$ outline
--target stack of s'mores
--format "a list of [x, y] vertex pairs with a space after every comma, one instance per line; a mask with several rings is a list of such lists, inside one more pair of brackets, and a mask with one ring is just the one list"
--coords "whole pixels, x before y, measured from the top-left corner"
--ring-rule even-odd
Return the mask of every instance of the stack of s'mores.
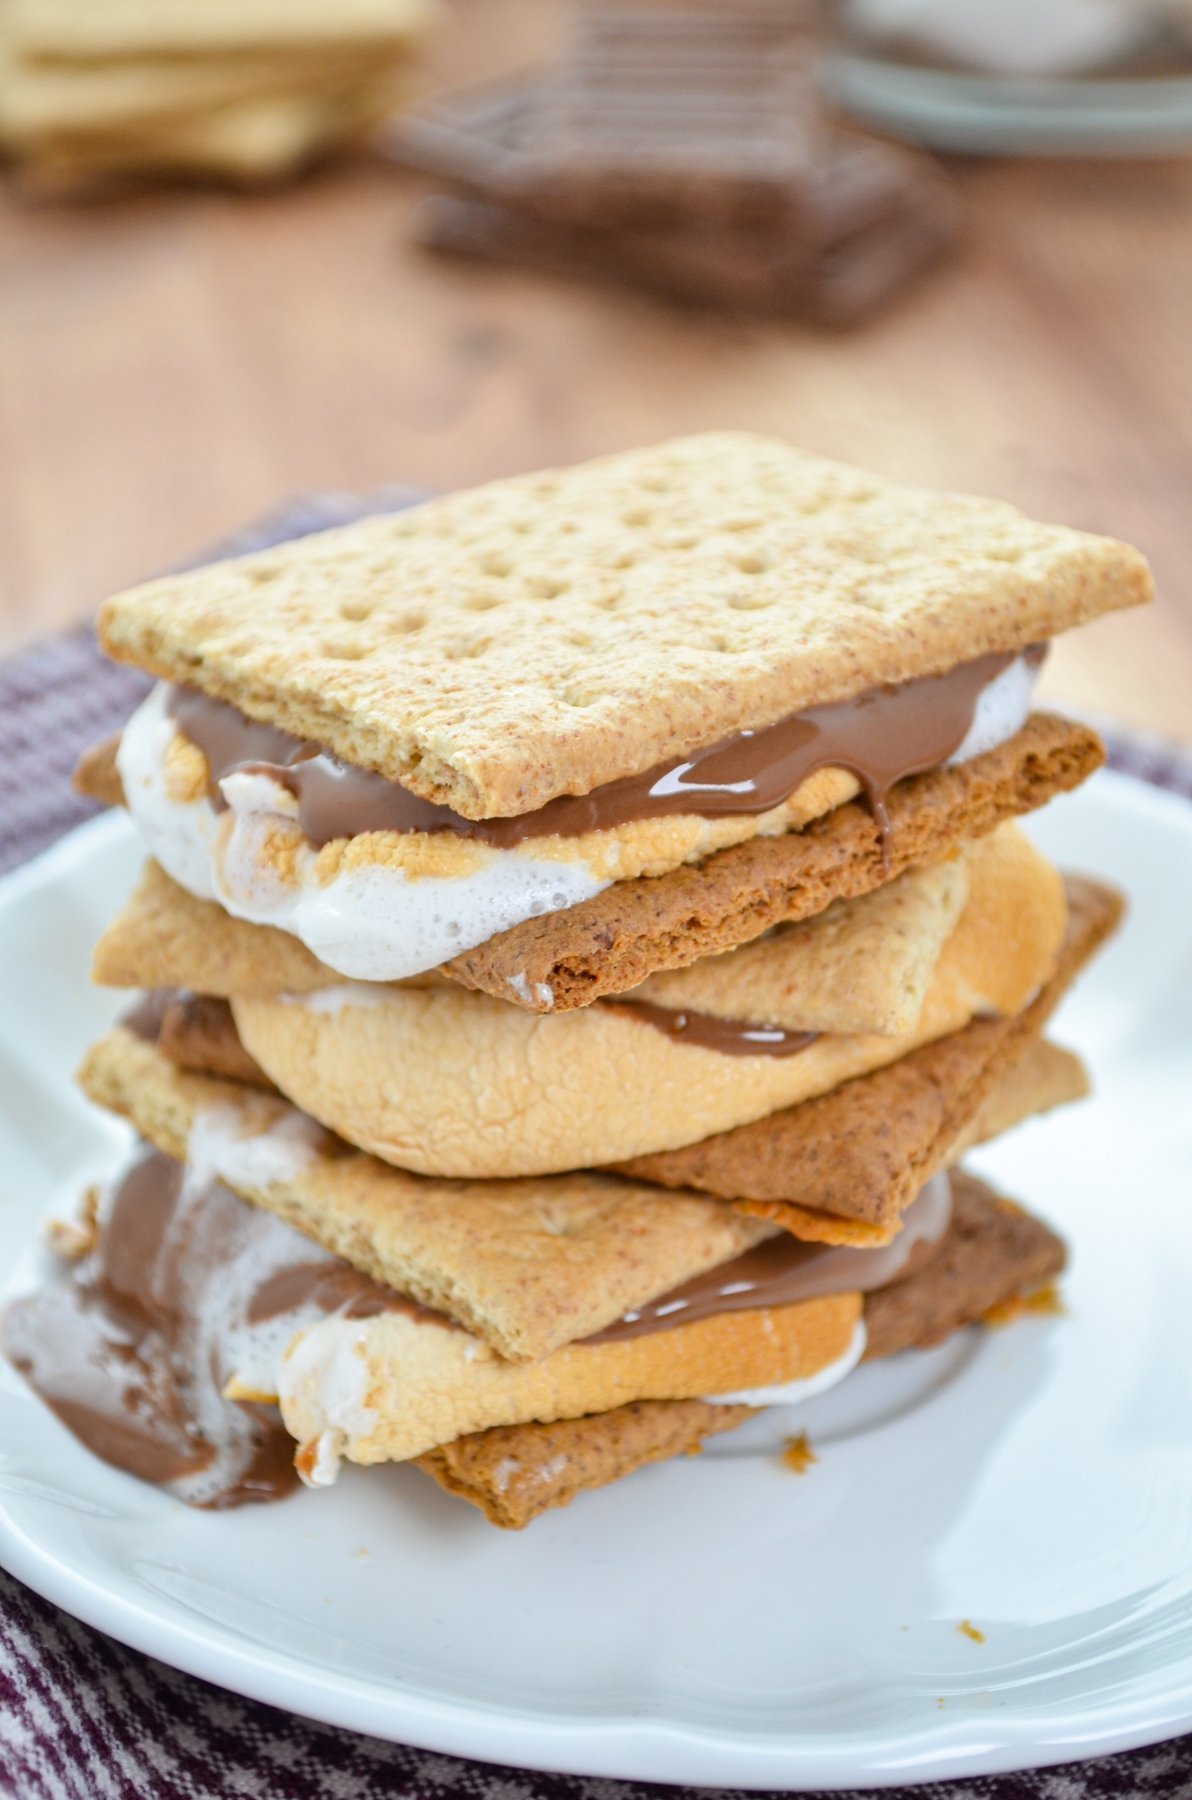
[[1118, 919], [1112, 892], [1051, 867], [1016, 821], [1093, 772], [1103, 752], [1086, 726], [1032, 708], [1032, 688], [1051, 635], [1150, 596], [1146, 563], [1124, 544], [1029, 521], [1008, 505], [905, 489], [759, 436], [709, 434], [490, 486], [140, 588], [103, 608], [104, 646], [159, 679], [118, 740], [84, 760], [86, 791], [128, 808], [151, 860], [95, 952], [98, 981], [148, 992], [84, 1061], [83, 1088], [138, 1129], [144, 1148], [57, 1238], [62, 1276], [8, 1311], [5, 1347], [36, 1389], [97, 1453], [200, 1504], [227, 1504], [332, 1481], [342, 1465], [411, 1461], [505, 1527], [847, 1378], [860, 1362], [928, 1345], [1048, 1287], [1065, 1249], [1044, 1224], [957, 1167], [963, 1150], [1086, 1090], [1082, 1065], [1043, 1035], [1051, 1009]]
[[285, 176], [331, 149], [358, 139], [395, 110], [406, 97], [412, 49], [431, 18], [431, 0], [162, 0], [108, 0], [87, 6], [76, 0], [6, 0], [0, 11], [0, 147], [17, 159], [27, 183], [40, 191], [71, 190], [150, 176], [179, 176], [248, 183]]

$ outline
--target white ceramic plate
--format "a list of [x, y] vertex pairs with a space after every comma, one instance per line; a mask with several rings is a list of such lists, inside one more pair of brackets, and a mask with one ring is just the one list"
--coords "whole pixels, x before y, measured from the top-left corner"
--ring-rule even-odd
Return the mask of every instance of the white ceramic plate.
[[[1119, 878], [1132, 894], [1131, 922], [1062, 1012], [1059, 1032], [1091, 1061], [1097, 1100], [1028, 1126], [973, 1161], [1059, 1225], [1075, 1245], [1066, 1319], [1032, 1319], [864, 1371], [799, 1414], [822, 1460], [797, 1479], [772, 1454], [775, 1422], [724, 1438], [714, 1452], [640, 1473], [516, 1534], [502, 1534], [409, 1468], [349, 1472], [337, 1489], [225, 1515], [197, 1514], [91, 1459], [6, 1369], [0, 1377], [0, 1560], [39, 1592], [128, 1643], [220, 1684], [323, 1720], [436, 1749], [532, 1767], [739, 1787], [866, 1786], [1021, 1767], [1150, 1742], [1192, 1726], [1192, 807], [1120, 777], [1102, 776], [1033, 823], [1037, 840], [1066, 865]], [[11, 1293], [37, 1275], [37, 1219], [110, 1163], [123, 1133], [73, 1093], [69, 1074], [85, 1043], [118, 1009], [86, 985], [89, 944], [126, 889], [137, 856], [126, 824], [113, 816], [91, 825], [0, 886], [0, 1253]]]

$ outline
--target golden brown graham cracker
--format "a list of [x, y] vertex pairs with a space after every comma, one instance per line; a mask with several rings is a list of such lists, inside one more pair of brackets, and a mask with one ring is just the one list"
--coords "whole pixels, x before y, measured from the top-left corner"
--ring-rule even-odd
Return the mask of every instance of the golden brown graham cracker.
[[1091, 1085], [1087, 1069], [1077, 1054], [1045, 1038], [1029, 1042], [979, 1107], [976, 1114], [951, 1147], [950, 1160], [958, 1160], [973, 1146], [993, 1140], [1024, 1120], [1089, 1097]]
[[236, 919], [215, 902], [197, 898], [172, 880], [154, 860], [146, 862], [131, 897], [99, 938], [93, 952], [91, 978], [100, 985], [119, 987], [178, 987], [214, 996], [261, 993], [304, 993], [342, 981], [290, 933]]
[[24, 192], [47, 197], [137, 184], [153, 176], [189, 175], [234, 185], [276, 180], [334, 144], [349, 142], [391, 112], [401, 99], [404, 83], [385, 66], [349, 79], [332, 76], [322, 90], [248, 96], [173, 119], [148, 121], [125, 130], [50, 134], [12, 141], [19, 158], [18, 176]]
[[[904, 1211], [929, 1176], [949, 1162], [958, 1142], [1022, 1052], [1038, 1035], [1071, 981], [1118, 924], [1124, 906], [1120, 896], [1105, 885], [1082, 877], [1067, 877], [1069, 925], [1056, 974], [1022, 1013], [1005, 1018], [979, 1020], [877, 1071], [812, 1100], [686, 1148], [617, 1165], [622, 1173], [678, 1189], [708, 1192], [803, 1235], [826, 1236], [830, 1220], [844, 1219], [874, 1228], [867, 1241], [889, 1241]], [[856, 1232], [845, 1232], [845, 1241], [858, 1241]]]
[[616, 884], [577, 906], [519, 924], [443, 965], [443, 972], [468, 986], [537, 1011], [566, 1011], [635, 987], [658, 970], [677, 968], [752, 940], [778, 923], [815, 916], [834, 900], [870, 892], [907, 868], [937, 861], [966, 839], [979, 836], [1081, 784], [1105, 759], [1101, 742], [1089, 727], [1049, 714], [1034, 714], [1015, 737], [982, 757], [904, 780], [891, 791], [888, 857], [867, 804], [853, 800], [785, 837], [752, 840], [665, 875]]
[[949, 1232], [929, 1256], [918, 1262], [904, 1279], [865, 1297], [864, 1314], [868, 1341], [864, 1360], [874, 1360], [908, 1348], [928, 1349], [1015, 1295], [1030, 1293], [1053, 1280], [1064, 1267], [1067, 1252], [1061, 1239], [1041, 1222], [967, 1171], [952, 1173], [953, 1214]]
[[[697, 1452], [707, 1437], [729, 1430], [753, 1416], [753, 1409], [695, 1401], [651, 1401], [573, 1420], [497, 1428], [458, 1439], [417, 1459], [417, 1466], [448, 1491], [480, 1508], [493, 1525], [519, 1530], [548, 1509], [568, 1505], [579, 1493], [602, 1487], [651, 1463]], [[864, 1297], [864, 1315], [868, 1335], [867, 1360], [931, 1343], [981, 1318], [991, 1307], [1033, 1290], [1054, 1277], [1063, 1265], [1064, 1247], [1049, 1229], [969, 1175], [954, 1173], [954, 1217], [951, 1229], [934, 1254], [920, 1260], [914, 1272], [890, 1288]]]
[[235, 56], [246, 53], [334, 52], [340, 46], [377, 50], [406, 42], [428, 19], [431, 10], [420, 0], [339, 0], [331, 7], [323, 0], [203, 0], [199, 3], [162, 4], [160, 0], [106, 0], [99, 6], [77, 4], [77, 0], [11, 0], [5, 23], [14, 47], [29, 56], [101, 65], [108, 59], [191, 54]]
[[269, 53], [156, 55], [83, 62], [28, 57], [7, 70], [3, 88], [3, 132], [6, 144], [20, 149], [77, 147], [81, 155], [97, 145], [134, 148], [140, 131], [185, 124], [210, 110], [271, 94], [325, 93], [329, 86], [365, 76], [376, 68], [372, 50], [323, 48], [317, 55], [300, 48], [288, 53], [275, 48]]
[[[196, 1151], [239, 1197], [263, 1207], [357, 1269], [447, 1315], [512, 1362], [532, 1361], [609, 1325], [624, 1312], [772, 1235], [776, 1228], [700, 1195], [680, 1195], [599, 1173], [496, 1182], [439, 1181], [405, 1173], [347, 1148], [275, 1096], [247, 1086], [181, 1070], [135, 1033], [119, 1026], [89, 1050], [78, 1078], [91, 1100], [128, 1119], [156, 1147], [183, 1161], [197, 1129], [201, 1135]], [[227, 1155], [227, 1144], [279, 1130], [298, 1133], [311, 1152], [302, 1165], [287, 1172]], [[213, 1164], [210, 1146], [212, 1121], [219, 1122], [224, 1150]]]
[[[918, 1163], [917, 1174], [923, 1183], [941, 1168], [951, 1167], [969, 1148], [1005, 1133], [1030, 1118], [1088, 1096], [1089, 1078], [1079, 1057], [1045, 1040], [1032, 1040], [1010, 1066], [945, 1155]], [[875, 1223], [807, 1207], [789, 1200], [756, 1204], [740, 1203], [739, 1210], [748, 1215], [766, 1217], [803, 1241], [873, 1249], [891, 1243], [901, 1226], [900, 1213]], [[894, 1165], [904, 1182], [907, 1205], [916, 1195], [914, 1164]], [[963, 1080], [964, 1067], [958, 1060], [954, 1073]]]
[[651, 976], [631, 996], [667, 1008], [802, 1032], [906, 1034], [918, 1020], [939, 955], [958, 924], [969, 896], [968, 846], [939, 862], [910, 869], [867, 894], [836, 902], [809, 920], [783, 925], [734, 950]]
[[1015, 651], [1109, 610], [1149, 600], [1153, 582], [1141, 554], [1115, 541], [1033, 523], [1004, 503], [915, 491], [752, 434], [721, 431], [611, 456], [577, 467], [512, 478], [218, 565], [163, 578], [107, 601], [99, 616], [101, 642], [112, 657], [197, 687], [475, 819], [526, 814], [562, 793], [580, 794], [790, 713], [945, 670], [988, 653]]
[[[968, 897], [968, 845], [941, 863], [917, 867], [866, 895], [835, 903], [813, 919], [782, 927], [740, 948], [649, 980], [632, 997], [796, 1030], [893, 1032], [906, 1029], [918, 1016], [934, 964]], [[212, 996], [302, 994], [343, 982], [288, 932], [235, 919], [216, 903], [191, 896], [151, 860], [145, 864], [134, 891], [103, 932], [93, 952], [92, 978], [103, 986], [182, 988]], [[404, 988], [448, 985], [446, 977], [432, 971], [391, 985]]]
[[698, 1452], [707, 1438], [735, 1427], [754, 1415], [754, 1409], [739, 1405], [716, 1405], [700, 1400], [640, 1401], [609, 1412], [556, 1422], [498, 1427], [462, 1437], [416, 1458], [416, 1466], [450, 1492], [480, 1508], [491, 1523], [505, 1529], [519, 1530], [546, 1511], [569, 1504], [580, 1492], [601, 1488], [648, 1464]]

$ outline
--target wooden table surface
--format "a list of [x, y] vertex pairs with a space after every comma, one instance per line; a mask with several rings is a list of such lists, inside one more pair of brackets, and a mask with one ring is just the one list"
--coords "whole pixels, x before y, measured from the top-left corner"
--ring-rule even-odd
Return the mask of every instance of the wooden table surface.
[[[1048, 686], [1059, 696], [1192, 740], [1192, 160], [970, 164], [956, 170], [971, 220], [964, 254], [877, 321], [849, 336], [695, 316], [622, 293], [434, 261], [406, 242], [415, 187], [379, 161], [338, 167], [290, 189], [250, 197], [178, 191], [90, 206], [33, 208], [0, 191], [0, 652], [87, 615], [106, 592], [156, 571], [300, 489], [365, 489], [396, 479], [444, 487], [717, 425], [765, 430], [908, 481], [999, 494], [1042, 516], [1132, 539], [1151, 555], [1162, 595], [1154, 610], [1103, 622], [1062, 641], [1049, 665]], [[432, 80], [452, 81], [532, 58], [549, 32], [549, 0], [456, 0], [454, 22], [435, 48]]]

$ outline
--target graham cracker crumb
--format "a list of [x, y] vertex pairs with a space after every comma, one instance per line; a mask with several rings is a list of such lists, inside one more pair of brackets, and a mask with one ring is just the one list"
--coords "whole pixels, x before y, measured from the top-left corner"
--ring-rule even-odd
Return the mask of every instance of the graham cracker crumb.
[[1068, 1310], [1055, 1283], [1049, 1283], [1027, 1294], [1015, 1295], [989, 1308], [981, 1315], [982, 1323], [993, 1328], [1002, 1328], [1027, 1315], [1068, 1317]]
[[795, 1475], [803, 1475], [820, 1460], [811, 1448], [806, 1433], [800, 1433], [787, 1439], [781, 1457], [782, 1466]]

